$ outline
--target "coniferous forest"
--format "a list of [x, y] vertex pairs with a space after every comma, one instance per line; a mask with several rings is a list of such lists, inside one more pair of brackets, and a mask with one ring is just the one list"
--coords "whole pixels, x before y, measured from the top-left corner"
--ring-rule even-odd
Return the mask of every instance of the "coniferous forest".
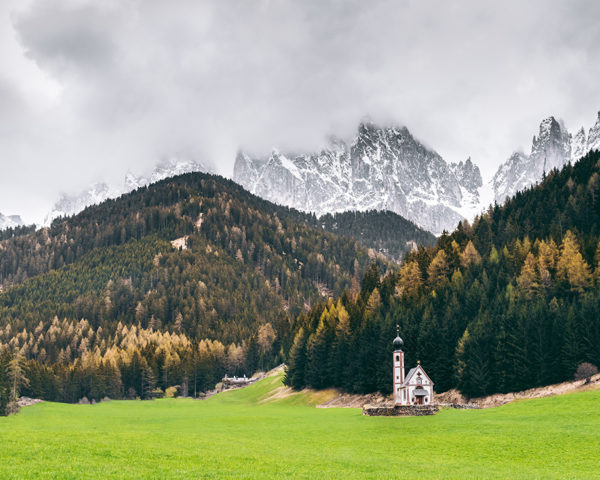
[[407, 256], [400, 270], [390, 272], [382, 278], [374, 265], [364, 277], [360, 294], [345, 293], [333, 301], [316, 306], [297, 320], [298, 331], [289, 354], [286, 382], [295, 388], [334, 386], [350, 392], [390, 392], [392, 383], [390, 363], [391, 343], [397, 323], [405, 341], [406, 365], [413, 366], [419, 359], [435, 383], [437, 392], [455, 388], [470, 396], [521, 390], [571, 379], [581, 362], [600, 365], [600, 153], [592, 152], [575, 164], [549, 173], [541, 184], [520, 193], [502, 206], [494, 205], [470, 225], [463, 221], [452, 234], [443, 233], [434, 247], [422, 247]]
[[433, 246], [437, 238], [432, 234], [420, 228], [410, 221], [390, 211], [375, 211], [359, 212], [353, 211], [325, 215], [318, 218], [318, 223], [321, 228], [337, 234], [355, 238], [364, 245], [373, 248], [378, 252], [382, 253], [391, 259], [399, 261], [410, 251], [418, 245]]
[[[89, 208], [74, 217], [56, 220], [48, 229], [25, 228], [4, 234], [0, 244], [0, 413], [6, 413], [19, 395], [66, 402], [112, 398], [150, 398], [177, 390], [178, 394], [195, 396], [212, 388], [223, 375], [248, 374], [287, 362], [286, 382], [295, 388], [337, 387], [348, 392], [391, 391], [390, 345], [398, 323], [404, 340], [407, 367], [420, 360], [440, 392], [454, 387], [471, 396], [525, 389], [571, 378], [580, 362], [600, 365], [600, 153], [592, 152], [575, 164], [549, 173], [542, 183], [518, 194], [502, 206], [494, 205], [472, 223], [462, 222], [453, 233], [445, 233], [434, 243], [423, 231], [411, 230], [388, 213], [344, 214], [320, 219], [258, 199], [231, 181], [205, 174], [184, 174]], [[407, 254], [412, 240], [423, 244]], [[377, 237], [377, 225], [386, 226]], [[392, 245], [396, 235], [402, 247]], [[403, 256], [402, 264], [391, 261]]]
[[274, 366], [284, 361], [294, 336], [296, 316], [328, 296], [338, 296], [345, 290], [357, 290], [363, 273], [373, 261], [383, 270], [393, 266], [384, 255], [349, 238], [325, 232], [314, 216], [277, 206], [253, 196], [234, 183], [219, 177], [202, 174], [188, 174], [161, 182], [86, 210], [75, 217], [57, 220], [48, 228], [35, 231], [30, 227], [8, 231], [0, 244], [0, 363], [0, 398], [2, 410], [19, 395], [73, 403], [82, 398], [151, 398], [176, 385], [182, 395], [196, 395], [214, 387], [224, 374], [239, 375]]

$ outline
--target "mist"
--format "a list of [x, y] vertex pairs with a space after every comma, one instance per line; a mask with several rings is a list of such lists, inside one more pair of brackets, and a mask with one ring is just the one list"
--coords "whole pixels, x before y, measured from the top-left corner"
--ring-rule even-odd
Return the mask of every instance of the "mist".
[[600, 108], [600, 3], [592, 1], [533, 2], [371, 1], [170, 1], [132, 0], [96, 2], [85, 0], [7, 0], [0, 10], [0, 213], [21, 214], [26, 221], [40, 221], [60, 192], [75, 193], [95, 181], [120, 181], [127, 171], [145, 174], [161, 160], [177, 155], [198, 160], [224, 176], [231, 176], [236, 152], [240, 148], [261, 156], [273, 147], [298, 152], [320, 148], [329, 134], [351, 138], [360, 120], [367, 117], [378, 123], [406, 125], [414, 135], [451, 162], [472, 158], [487, 179], [515, 149], [527, 149], [541, 119], [552, 114], [562, 118], [570, 130], [591, 124]]

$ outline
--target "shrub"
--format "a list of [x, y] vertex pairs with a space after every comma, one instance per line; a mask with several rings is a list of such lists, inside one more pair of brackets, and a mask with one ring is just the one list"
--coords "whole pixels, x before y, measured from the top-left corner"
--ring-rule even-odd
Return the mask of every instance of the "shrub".
[[578, 365], [575, 375], [575, 379], [580, 380], [584, 379], [589, 380], [594, 375], [598, 374], [599, 372], [598, 368], [594, 365], [588, 362], [584, 362]]
[[166, 388], [164, 394], [164, 398], [174, 398], [177, 393], [178, 389], [179, 388], [175, 386], [171, 386]]

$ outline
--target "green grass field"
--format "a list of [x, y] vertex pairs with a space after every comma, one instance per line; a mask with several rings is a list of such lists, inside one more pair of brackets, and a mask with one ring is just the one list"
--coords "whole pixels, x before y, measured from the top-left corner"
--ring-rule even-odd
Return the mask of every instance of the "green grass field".
[[121, 478], [304, 478], [308, 479], [323, 478], [442, 478], [446, 479], [483, 478], [600, 478], [600, 391], [579, 393], [538, 400], [525, 401], [487, 410], [445, 410], [434, 416], [403, 418], [363, 417], [359, 409], [316, 409], [309, 404], [320, 399], [300, 394], [269, 403], [260, 403], [280, 383], [281, 377], [271, 377], [243, 390], [221, 394], [204, 401], [182, 399], [147, 401], [116, 401], [93, 405], [70, 405], [45, 403], [25, 408], [16, 416], [0, 419], [0, 478], [46, 479]]

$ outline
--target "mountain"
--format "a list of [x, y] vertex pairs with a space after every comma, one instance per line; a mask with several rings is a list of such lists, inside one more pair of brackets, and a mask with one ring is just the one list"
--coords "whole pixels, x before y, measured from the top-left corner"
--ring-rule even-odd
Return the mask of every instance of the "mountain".
[[461, 219], [479, 206], [479, 187], [483, 184], [479, 170], [470, 160], [450, 165], [439, 154], [425, 146], [412, 135], [406, 127], [381, 127], [366, 122], [360, 124], [356, 136], [349, 143], [334, 137], [329, 140], [327, 147], [316, 153], [294, 154], [282, 153], [274, 149], [268, 157], [254, 158], [243, 152], [237, 154], [233, 179], [253, 193], [276, 203], [321, 215], [351, 210], [390, 210], [437, 234], [454, 228]]
[[345, 211], [390, 210], [438, 235], [444, 230], [452, 231], [461, 219], [471, 219], [486, 208], [484, 192], [493, 192], [493, 199], [500, 204], [516, 193], [542, 180], [544, 174], [577, 160], [593, 149], [600, 149], [600, 111], [595, 125], [587, 131], [582, 127], [574, 136], [569, 132], [562, 121], [550, 116], [542, 121], [532, 143], [529, 153], [515, 152], [498, 169], [489, 184], [484, 187], [479, 169], [470, 159], [456, 163], [448, 163], [438, 154], [413, 137], [406, 127], [380, 127], [368, 122], [361, 123], [355, 137], [350, 142], [334, 137], [329, 139], [327, 147], [318, 152], [298, 154], [283, 153], [275, 149], [267, 157], [253, 157], [244, 152], [239, 152], [236, 158], [233, 178], [253, 193], [279, 204], [314, 213], [318, 216]]
[[0, 213], [0, 230], [17, 227], [25, 224], [24, 223], [19, 215], [12, 215], [6, 216]]
[[74, 195], [62, 194], [44, 219], [44, 226], [50, 225], [55, 218], [70, 216], [78, 213], [88, 206], [98, 204], [108, 199], [112, 199], [141, 187], [151, 184], [166, 178], [186, 173], [197, 172], [211, 172], [210, 168], [196, 161], [184, 158], [171, 158], [155, 167], [149, 177], [138, 176], [128, 171], [121, 185], [109, 185], [103, 182], [95, 184], [85, 190]]
[[596, 150], [600, 151], [600, 112], [599, 110], [596, 122], [594, 126], [590, 128], [586, 144], [587, 146], [587, 151]]
[[585, 129], [581, 127], [575, 135], [570, 134], [562, 121], [558, 120], [551, 116], [541, 122], [537, 136], [534, 135], [530, 153], [516, 152], [512, 154], [506, 162], [499, 167], [491, 182], [496, 202], [501, 204], [516, 193], [542, 180], [543, 176], [553, 169], [560, 169], [569, 162], [576, 161], [590, 151], [600, 149], [600, 111], [594, 126], [590, 128], [586, 139]]

